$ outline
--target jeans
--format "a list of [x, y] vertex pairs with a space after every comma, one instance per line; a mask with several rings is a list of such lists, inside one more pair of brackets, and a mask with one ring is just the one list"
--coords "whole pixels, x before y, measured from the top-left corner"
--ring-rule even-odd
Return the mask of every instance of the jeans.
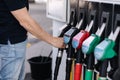
[[25, 59], [26, 47], [27, 39], [26, 41], [14, 44], [11, 44], [8, 40], [8, 44], [6, 44], [8, 45], [0, 44], [0, 80], [24, 80], [25, 74], [24, 67], [25, 69]]

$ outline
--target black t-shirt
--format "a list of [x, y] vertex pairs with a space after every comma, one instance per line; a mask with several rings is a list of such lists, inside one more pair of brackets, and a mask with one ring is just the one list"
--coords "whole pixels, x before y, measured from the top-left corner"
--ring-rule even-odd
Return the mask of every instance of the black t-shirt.
[[7, 44], [8, 40], [12, 43], [12, 44], [21, 42], [25, 40], [26, 40], [27, 36], [27, 32], [19, 23], [10, 12], [11, 11], [17, 10], [23, 8], [23, 7], [27, 7], [28, 10], [28, 0], [0, 0], [0, 44]]

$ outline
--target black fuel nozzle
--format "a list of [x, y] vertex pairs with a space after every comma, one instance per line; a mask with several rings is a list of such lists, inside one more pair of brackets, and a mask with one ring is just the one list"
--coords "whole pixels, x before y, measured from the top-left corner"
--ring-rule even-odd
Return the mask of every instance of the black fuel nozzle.
[[[63, 53], [64, 48], [63, 50], [63, 48], [59, 48], [58, 50], [58, 54], [57, 55], [55, 68], [54, 73], [54, 80], [57, 80], [58, 72], [59, 72], [59, 68], [60, 66]], [[75, 19], [74, 15], [75, 17], [75, 12], [73, 11], [71, 11], [69, 23], [64, 25], [62, 28], [61, 32], [59, 36], [59, 37], [63, 37], [66, 32], [71, 28], [74, 23], [74, 17]], [[65, 48], [65, 50], [66, 50], [66, 49]]]

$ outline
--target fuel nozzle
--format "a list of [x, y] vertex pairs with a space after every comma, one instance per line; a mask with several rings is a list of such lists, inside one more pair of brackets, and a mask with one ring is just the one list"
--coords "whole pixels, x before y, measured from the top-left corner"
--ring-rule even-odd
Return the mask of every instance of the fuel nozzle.
[[94, 52], [95, 58], [99, 60], [103, 60], [112, 58], [117, 55], [113, 48], [114, 48], [115, 44], [115, 41], [117, 37], [119, 34], [120, 30], [120, 26], [118, 24], [117, 27], [114, 33], [112, 32], [114, 31], [111, 32], [108, 38], [106, 38], [100, 43], [96, 46]]
[[99, 60], [102, 60], [114, 57], [116, 54], [114, 50], [113, 49], [115, 45], [115, 42], [107, 38], [106, 39], [96, 46], [95, 50], [94, 51], [95, 58]]

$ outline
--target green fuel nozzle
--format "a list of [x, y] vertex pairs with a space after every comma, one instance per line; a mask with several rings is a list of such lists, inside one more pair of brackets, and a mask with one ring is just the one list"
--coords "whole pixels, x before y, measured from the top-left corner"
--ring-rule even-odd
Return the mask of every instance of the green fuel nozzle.
[[91, 34], [91, 36], [90, 36], [85, 40], [84, 41], [82, 45], [82, 52], [85, 54], [89, 54], [95, 51], [94, 50], [94, 49], [96, 45], [100, 42], [100, 37], [103, 32], [104, 28], [105, 30], [106, 23], [103, 23], [100, 29], [98, 28], [97, 32], [95, 33], [97, 34]]
[[115, 55], [116, 57], [116, 53], [113, 49], [115, 45], [115, 42], [107, 38], [106, 39], [102, 41], [99, 45], [96, 46], [94, 52], [95, 58], [99, 60], [103, 60], [114, 57]]
[[94, 34], [93, 34], [90, 36], [83, 42], [82, 47], [82, 52], [85, 54], [89, 54], [93, 52], [95, 47], [99, 42], [100, 41], [100, 37]]
[[113, 48], [114, 48], [115, 45], [115, 41], [119, 33], [120, 29], [120, 27], [117, 27], [116, 32], [115, 30], [114, 35], [112, 31], [110, 35], [107, 39], [106, 37], [105, 40], [104, 40], [96, 46], [94, 52], [95, 58], [99, 60], [103, 60], [107, 59], [112, 58], [117, 55]]

